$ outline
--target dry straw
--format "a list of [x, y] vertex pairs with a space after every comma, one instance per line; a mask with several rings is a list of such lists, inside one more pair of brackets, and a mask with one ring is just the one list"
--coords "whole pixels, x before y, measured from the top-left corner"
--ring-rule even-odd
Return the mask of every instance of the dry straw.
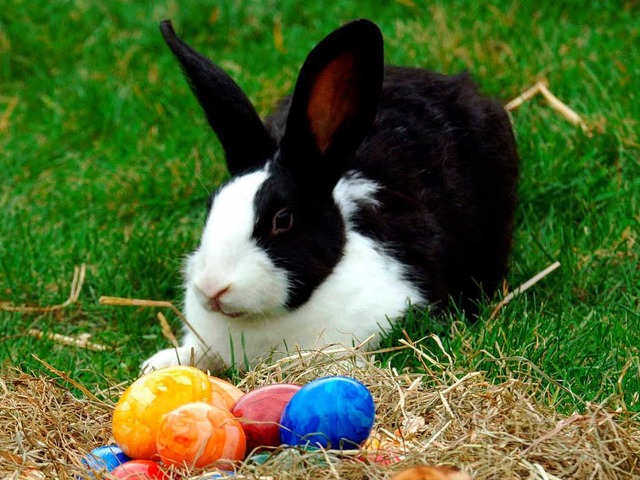
[[[502, 381], [489, 380], [483, 371], [466, 371], [458, 368], [454, 358], [444, 350], [425, 352], [421, 346], [405, 341], [404, 348], [412, 350], [422, 365], [424, 373], [398, 372], [377, 362], [374, 353], [366, 353], [361, 349], [335, 348], [331, 350], [304, 352], [261, 366], [246, 374], [239, 386], [245, 391], [262, 385], [284, 382], [304, 383], [325, 375], [348, 375], [363, 381], [371, 391], [378, 408], [373, 438], [366, 450], [344, 452], [322, 451], [307, 453], [291, 449], [276, 450], [264, 465], [239, 464], [236, 478], [265, 478], [302, 479], [332, 478], [351, 479], [387, 479], [403, 468], [422, 463], [455, 466], [471, 474], [477, 479], [546, 479], [561, 478], [628, 479], [640, 477], [640, 418], [628, 412], [610, 410], [597, 405], [585, 404], [581, 411], [565, 415], [555, 409], [551, 400], [557, 385], [540, 375], [526, 362], [504, 362]], [[0, 381], [0, 478], [16, 479], [29, 470], [33, 478], [52, 478], [69, 479], [85, 474], [79, 463], [82, 456], [92, 448], [111, 442], [110, 416], [114, 400], [97, 393], [86, 399], [74, 397], [67, 388], [68, 380], [61, 371], [51, 370], [53, 378], [36, 378], [10, 369], [7, 378]], [[184, 478], [201, 479], [202, 472], [191, 471]], [[378, 457], [378, 461], [363, 461], [361, 457]]]
[[[465, 371], [459, 367], [437, 337], [432, 337], [437, 351], [425, 351], [422, 346], [403, 339], [399, 348], [410, 349], [422, 366], [422, 373], [398, 372], [375, 361], [375, 353], [365, 353], [363, 348], [338, 348], [303, 352], [259, 367], [246, 374], [239, 387], [245, 390], [279, 382], [305, 383], [321, 376], [341, 374], [358, 378], [370, 388], [378, 407], [372, 439], [363, 450], [350, 452], [278, 450], [262, 465], [247, 463], [238, 466], [237, 478], [326, 479], [389, 479], [399, 470], [423, 463], [458, 467], [479, 479], [550, 479], [565, 478], [610, 480], [640, 478], [640, 419], [638, 415], [586, 403], [577, 413], [561, 414], [554, 406], [555, 393], [561, 389], [573, 393], [547, 376], [528, 360], [520, 358], [486, 358], [500, 366], [502, 376], [491, 381], [485, 371]], [[0, 478], [29, 480], [89, 478], [80, 463], [82, 457], [93, 448], [111, 442], [111, 414], [115, 400], [113, 391], [122, 391], [122, 386], [110, 388], [111, 394], [92, 392], [61, 371], [38, 359], [50, 373], [50, 378], [37, 378], [9, 368], [0, 380]], [[573, 124], [584, 128], [584, 123], [578, 115], [552, 95], [542, 80], [505, 107], [510, 111], [540, 93], [552, 108]], [[75, 269], [69, 299], [62, 304], [48, 307], [22, 307], [0, 302], [1, 310], [27, 313], [56, 311], [77, 302], [86, 270], [83, 265]], [[172, 303], [103, 297], [100, 303], [121, 306], [126, 305], [168, 308], [181, 315]], [[553, 264], [505, 297], [495, 308], [492, 317], [513, 298], [553, 271], [559, 265]], [[76, 347], [102, 349], [85, 337], [73, 338], [33, 331], [32, 336], [49, 338]], [[203, 478], [203, 472], [188, 472], [184, 478]], [[70, 386], [83, 394], [82, 398], [71, 394]], [[175, 344], [169, 328], [166, 336]], [[110, 478], [97, 473], [93, 478]]]

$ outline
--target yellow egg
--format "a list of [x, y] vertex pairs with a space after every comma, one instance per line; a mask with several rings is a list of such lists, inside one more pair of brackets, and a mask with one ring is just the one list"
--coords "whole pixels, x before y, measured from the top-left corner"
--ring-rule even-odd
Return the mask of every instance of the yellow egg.
[[125, 454], [132, 458], [139, 459], [152, 459], [157, 455], [156, 437], [162, 420], [165, 414], [187, 403], [200, 401], [207, 402], [211, 401], [211, 385], [208, 375], [196, 368], [184, 366], [178, 366], [161, 369], [150, 373], [138, 379], [124, 392], [115, 408], [113, 416], [113, 437]]
[[229, 461], [238, 461], [244, 458], [246, 447], [245, 435], [239, 420], [227, 410], [205, 402], [194, 402], [182, 406], [170, 412], [164, 416], [157, 435], [157, 450], [163, 463], [171, 465], [185, 465], [189, 467], [202, 468], [223, 460], [227, 467]]

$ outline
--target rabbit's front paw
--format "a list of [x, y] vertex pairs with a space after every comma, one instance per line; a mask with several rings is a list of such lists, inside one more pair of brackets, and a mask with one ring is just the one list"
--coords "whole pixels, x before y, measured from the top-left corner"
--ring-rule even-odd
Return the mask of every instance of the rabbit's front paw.
[[141, 366], [141, 373], [146, 374], [162, 368], [181, 365], [189, 365], [191, 357], [190, 350], [186, 352], [183, 346], [178, 348], [169, 348], [158, 352], [143, 362]]

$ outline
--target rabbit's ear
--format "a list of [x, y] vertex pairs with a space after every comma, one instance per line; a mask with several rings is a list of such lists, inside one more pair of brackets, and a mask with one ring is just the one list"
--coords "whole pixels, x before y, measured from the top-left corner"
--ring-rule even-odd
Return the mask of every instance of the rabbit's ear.
[[233, 175], [262, 164], [274, 153], [276, 146], [250, 101], [239, 87], [228, 74], [194, 49], [177, 36], [170, 21], [166, 19], [160, 23], [160, 29], [167, 44], [179, 61], [193, 91], [205, 113], [210, 125], [217, 135], [225, 151], [229, 171]]
[[332, 189], [342, 173], [346, 157], [355, 151], [371, 127], [376, 116], [383, 78], [383, 39], [380, 31], [375, 24], [367, 20], [356, 20], [334, 31], [318, 44], [309, 54], [300, 72], [293, 95], [284, 136], [281, 143], [281, 160], [288, 169], [310, 181], [314, 185]]

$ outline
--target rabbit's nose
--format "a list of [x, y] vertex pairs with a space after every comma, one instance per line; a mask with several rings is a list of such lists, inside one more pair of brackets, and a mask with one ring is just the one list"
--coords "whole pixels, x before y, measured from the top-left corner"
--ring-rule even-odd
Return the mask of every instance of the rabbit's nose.
[[222, 306], [220, 302], [220, 298], [230, 289], [230, 286], [226, 286], [215, 293], [209, 298], [208, 302], [211, 309], [215, 312], [222, 312]]

